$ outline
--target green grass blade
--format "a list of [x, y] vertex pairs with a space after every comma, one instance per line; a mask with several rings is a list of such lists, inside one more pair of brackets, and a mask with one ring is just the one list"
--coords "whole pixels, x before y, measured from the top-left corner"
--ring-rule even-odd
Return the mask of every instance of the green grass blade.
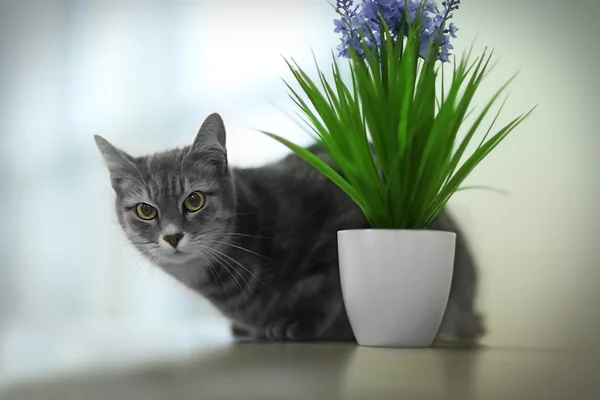
[[367, 214], [368, 213], [365, 205], [359, 193], [337, 172], [330, 166], [318, 157], [308, 150], [302, 147], [297, 145], [282, 137], [273, 133], [262, 131], [261, 132], [283, 144], [305, 161], [312, 166], [338, 186], [342, 190]]

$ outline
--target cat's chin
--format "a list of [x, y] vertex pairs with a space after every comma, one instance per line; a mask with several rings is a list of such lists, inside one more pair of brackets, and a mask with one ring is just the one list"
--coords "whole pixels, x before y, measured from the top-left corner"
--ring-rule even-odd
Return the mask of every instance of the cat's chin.
[[156, 255], [156, 256], [161, 264], [167, 264], [171, 265], [178, 264], [184, 264], [189, 262], [198, 257], [193, 253], [177, 251], [178, 252], [172, 252], [168, 254], [160, 254]]

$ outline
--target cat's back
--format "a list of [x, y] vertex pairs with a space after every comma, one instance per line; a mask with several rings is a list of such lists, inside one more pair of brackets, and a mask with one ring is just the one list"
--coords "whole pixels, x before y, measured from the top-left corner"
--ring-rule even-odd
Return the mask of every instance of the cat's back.
[[[319, 232], [331, 235], [339, 230], [366, 227], [366, 220], [356, 205], [333, 183], [314, 168], [296, 155], [292, 154], [260, 167], [235, 169], [233, 173], [236, 177], [238, 190], [246, 192], [244, 198], [249, 199], [258, 210], [264, 220], [269, 220], [268, 225], [278, 231], [294, 232], [300, 240], [304, 234], [318, 236]], [[315, 145], [308, 149], [333, 166], [327, 155]]]
[[[262, 197], [263, 202], [267, 196], [285, 206], [292, 212], [288, 207], [311, 208], [340, 208], [344, 210], [355, 206], [340, 189], [313, 167], [293, 153], [278, 160], [259, 167], [236, 169], [235, 174], [252, 193]], [[313, 145], [307, 149], [335, 168], [333, 163], [320, 147]]]

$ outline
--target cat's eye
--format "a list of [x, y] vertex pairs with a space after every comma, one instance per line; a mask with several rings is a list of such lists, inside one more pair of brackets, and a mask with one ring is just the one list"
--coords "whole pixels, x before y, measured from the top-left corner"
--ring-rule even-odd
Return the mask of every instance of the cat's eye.
[[184, 204], [185, 209], [189, 212], [194, 212], [199, 210], [204, 207], [205, 203], [205, 196], [200, 192], [197, 191], [192, 193], [185, 199]]
[[139, 218], [143, 219], [144, 220], [149, 220], [153, 219], [157, 216], [157, 212], [156, 208], [146, 203], [139, 203], [136, 207], [136, 212]]

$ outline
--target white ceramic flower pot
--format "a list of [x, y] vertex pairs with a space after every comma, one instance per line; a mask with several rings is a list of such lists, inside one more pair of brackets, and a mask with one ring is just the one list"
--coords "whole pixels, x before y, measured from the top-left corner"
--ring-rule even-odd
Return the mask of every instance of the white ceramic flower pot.
[[348, 317], [358, 343], [364, 346], [397, 347], [429, 347], [433, 343], [444, 314], [450, 290], [453, 271], [456, 235], [450, 232], [423, 230], [348, 230], [338, 232], [338, 247], [342, 290]]

